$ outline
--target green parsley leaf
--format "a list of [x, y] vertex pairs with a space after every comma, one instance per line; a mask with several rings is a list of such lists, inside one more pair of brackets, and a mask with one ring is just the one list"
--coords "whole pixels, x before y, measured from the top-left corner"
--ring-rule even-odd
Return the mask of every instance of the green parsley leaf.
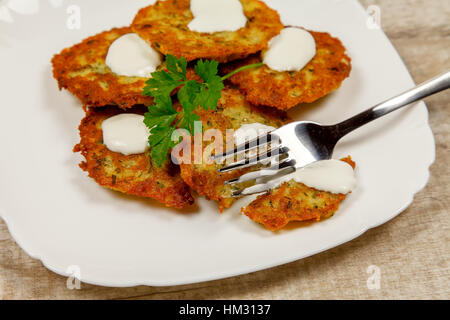
[[197, 97], [197, 104], [203, 108], [207, 110], [213, 110], [217, 107], [218, 101], [221, 96], [221, 90], [224, 88], [223, 81], [217, 74], [218, 72], [218, 62], [213, 60], [205, 60], [200, 59], [197, 63], [194, 69], [199, 76], [204, 80], [200, 92]]
[[194, 68], [196, 73], [206, 82], [209, 82], [211, 78], [217, 76], [218, 70], [218, 62], [214, 60], [209, 60], [203, 61], [205, 60], [200, 59]]
[[144, 95], [155, 97], [160, 96], [170, 96], [173, 90], [183, 83], [186, 79], [186, 74], [187, 62], [185, 58], [178, 59], [174, 56], [169, 54], [166, 58], [166, 65], [168, 71], [163, 70], [157, 71], [152, 73], [151, 78], [146, 81], [146, 86], [144, 87], [143, 94]]
[[184, 108], [195, 106], [197, 96], [200, 92], [201, 88], [201, 84], [194, 80], [188, 80], [180, 89], [177, 94], [178, 99]]
[[183, 117], [180, 123], [180, 127], [185, 129], [192, 133], [194, 130], [194, 122], [200, 119], [198, 115], [194, 113], [194, 111], [197, 105], [197, 97], [200, 92], [201, 88], [201, 84], [194, 80], [188, 80], [185, 84], [178, 92], [177, 96], [179, 101], [183, 107]]
[[155, 97], [160, 96], [170, 96], [171, 92], [182, 83], [179, 81], [183, 79], [175, 74], [162, 70], [161, 71], [153, 72], [152, 74], [152, 78], [146, 81], [146, 85], [143, 91], [143, 95]]
[[185, 112], [181, 122], [180, 123], [180, 128], [183, 128], [187, 130], [191, 133], [195, 132], [194, 131], [195, 120], [196, 121], [200, 121], [200, 117], [195, 113], [191, 112], [192, 113], [187, 113]]
[[151, 152], [152, 158], [159, 167], [167, 160], [167, 156], [170, 150], [176, 144], [172, 139], [172, 134], [176, 128], [171, 126], [167, 127], [159, 126], [161, 127], [155, 127], [151, 130], [151, 134], [149, 137], [149, 143], [152, 148]]
[[[213, 60], [198, 60], [194, 70], [203, 81], [187, 80], [187, 60], [183, 57], [178, 58], [169, 54], [166, 57], [166, 63], [167, 71], [164, 70], [153, 72], [150, 79], [146, 80], [146, 85], [143, 90], [143, 95], [154, 97], [154, 104], [148, 107], [148, 111], [144, 116], [144, 123], [150, 130], [149, 143], [153, 160], [160, 166], [166, 161], [169, 150], [175, 146], [177, 142], [172, 141], [172, 134], [178, 127], [186, 129], [192, 134], [194, 131], [194, 125], [195, 121], [199, 121], [200, 117], [195, 112], [195, 108], [200, 107], [210, 111], [216, 109], [219, 100], [221, 96], [221, 92], [224, 88], [223, 81], [234, 74], [247, 69], [261, 66], [262, 63], [245, 66], [238, 69], [223, 77], [218, 76], [218, 62]], [[184, 110], [177, 112], [173, 107], [171, 95], [174, 90], [180, 86], [177, 97]]]
[[168, 97], [160, 96], [162, 97], [155, 97], [155, 104], [148, 108], [148, 112], [144, 114], [144, 123], [149, 129], [153, 129], [153, 127], [158, 126], [164, 126], [162, 127], [170, 126], [175, 119], [177, 115], [176, 111], [173, 107], [172, 102], [170, 96]]
[[200, 93], [197, 96], [197, 101], [196, 99], [197, 104], [206, 110], [215, 110], [218, 104], [218, 102], [221, 96], [221, 92], [224, 88], [223, 82], [219, 76], [215, 75], [210, 77], [209, 79], [201, 89]]
[[186, 75], [187, 63], [186, 59], [183, 56], [178, 59], [174, 56], [170, 54], [169, 53], [166, 57], [166, 62], [167, 68], [170, 72], [179, 77], [183, 80], [187, 79]]

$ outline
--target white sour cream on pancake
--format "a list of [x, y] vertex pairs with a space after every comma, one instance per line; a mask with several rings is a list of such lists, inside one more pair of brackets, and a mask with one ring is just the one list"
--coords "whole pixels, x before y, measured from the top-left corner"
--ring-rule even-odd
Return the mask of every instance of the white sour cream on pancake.
[[279, 35], [276, 36], [270, 40], [268, 48], [263, 57], [263, 62], [271, 69], [282, 72], [283, 71], [299, 71], [316, 55], [316, 45], [313, 36], [307, 31], [299, 28], [291, 27], [287, 27], [282, 30]]
[[133, 32], [122, 36], [115, 40], [110, 46], [106, 58], [106, 64], [115, 74], [124, 76], [135, 77], [150, 77], [152, 72], [156, 71], [157, 67], [162, 63], [162, 55], [154, 49], [145, 41]]
[[149, 149], [148, 138], [150, 134], [149, 130], [143, 122], [144, 116], [138, 114], [125, 113], [116, 115], [104, 120], [101, 125], [103, 133], [103, 142], [109, 150], [127, 155], [144, 153], [145, 151]]
[[194, 19], [187, 25], [190, 30], [202, 33], [210, 33], [228, 31], [234, 32], [246, 26], [247, 19], [244, 13], [242, 5], [239, 0], [190, 0], [190, 6]]

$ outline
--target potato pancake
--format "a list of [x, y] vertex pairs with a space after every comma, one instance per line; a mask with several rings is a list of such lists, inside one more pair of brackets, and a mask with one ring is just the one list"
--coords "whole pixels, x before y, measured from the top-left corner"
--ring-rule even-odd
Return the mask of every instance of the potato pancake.
[[[282, 110], [286, 110], [300, 103], [310, 103], [339, 88], [343, 80], [348, 77], [351, 69], [351, 60], [346, 54], [346, 50], [339, 39], [333, 37], [326, 33], [309, 31], [315, 40], [317, 49], [315, 57], [300, 71], [288, 71], [282, 72], [271, 69], [265, 65], [261, 67], [247, 70], [240, 72], [229, 78], [232, 83], [239, 86], [241, 91], [246, 94], [246, 99], [253, 104], [275, 107]], [[261, 62], [261, 54], [255, 54], [243, 60], [232, 62], [222, 67], [222, 73], [226, 74], [241, 66]]]
[[192, 31], [188, 28], [189, 22], [194, 18], [190, 8], [190, 0], [167, 0], [165, 1], [158, 1], [153, 5], [141, 9], [137, 14], [132, 24], [132, 29], [145, 40], [150, 41], [155, 48], [165, 54], [171, 54], [178, 57], [183, 56], [189, 61], [199, 58], [213, 59], [219, 62], [225, 62], [246, 57], [265, 48], [271, 38], [279, 33], [284, 28], [277, 12], [271, 9], [264, 3], [258, 0], [240, 0], [247, 20], [246, 26], [234, 32], [218, 32], [211, 34]]
[[[124, 109], [129, 108], [137, 104], [151, 104], [154, 100], [150, 97], [142, 95], [143, 89], [148, 78], [138, 77], [120, 76], [112, 72], [105, 62], [106, 57], [110, 46], [115, 40], [124, 35], [133, 32], [130, 27], [124, 27], [122, 28], [115, 28], [85, 39], [80, 43], [65, 49], [59, 54], [55, 55], [52, 60], [53, 68], [53, 76], [57, 81], [60, 89], [64, 88], [79, 98], [84, 105], [95, 107], [109, 105], [116, 105]], [[192, 67], [188, 65], [187, 76], [190, 79], [198, 79]], [[164, 61], [157, 70], [166, 68]]]
[[93, 106], [117, 105], [123, 108], [129, 108], [136, 104], [148, 104], [152, 102], [152, 98], [141, 95], [145, 84], [146, 78], [137, 77], [119, 76], [113, 73], [105, 63], [106, 56], [110, 46], [115, 40], [125, 34], [132, 32], [130, 27], [124, 27], [122, 28], [115, 28], [85, 39], [80, 43], [65, 49], [59, 54], [55, 55], [52, 60], [53, 68], [53, 76], [57, 81], [60, 89], [65, 88], [81, 100], [84, 105]]
[[89, 176], [102, 186], [124, 193], [144, 197], [153, 198], [169, 207], [180, 209], [193, 204], [194, 200], [187, 185], [181, 178], [178, 167], [168, 160], [161, 168], [157, 166], [151, 158], [149, 150], [145, 153], [126, 156], [120, 153], [110, 151], [103, 143], [103, 134], [101, 126], [102, 121], [117, 114], [127, 112], [142, 114], [147, 110], [143, 107], [134, 107], [124, 111], [116, 107], [110, 106], [106, 108], [89, 108], [85, 117], [81, 122], [79, 129], [81, 140], [74, 148], [74, 152], [81, 152], [86, 160], [79, 164], [81, 168], [88, 172]]
[[[307, 186], [294, 180], [290, 180], [282, 184], [277, 188], [270, 190], [269, 192], [259, 196], [246, 207], [241, 209], [242, 212], [254, 221], [262, 224], [268, 229], [274, 231], [282, 228], [292, 221], [318, 221], [332, 216], [338, 209], [341, 201], [346, 198], [346, 194], [335, 194], [328, 192], [318, 190]], [[350, 157], [340, 159], [346, 162], [355, 168], [355, 164]]]
[[[204, 132], [210, 129], [218, 129], [225, 135], [227, 129], [232, 129], [236, 130], [244, 124], [249, 124], [257, 122], [274, 127], [280, 127], [289, 121], [285, 113], [274, 109], [251, 106], [245, 99], [243, 95], [236, 89], [225, 88], [222, 92], [222, 96], [219, 101], [217, 109], [212, 111], [207, 111], [199, 108], [196, 112], [199, 116], [203, 124]], [[242, 185], [238, 186], [234, 185], [224, 185], [224, 181], [238, 177], [248, 171], [247, 169], [235, 170], [230, 172], [220, 173], [217, 170], [225, 165], [216, 163], [207, 163], [203, 161], [199, 164], [194, 164], [194, 147], [192, 146], [191, 164], [180, 164], [182, 178], [190, 187], [209, 199], [218, 201], [220, 211], [231, 206], [235, 199], [230, 197], [232, 191], [239, 189]], [[225, 141], [213, 141], [224, 147]], [[209, 146], [204, 141], [202, 152]]]

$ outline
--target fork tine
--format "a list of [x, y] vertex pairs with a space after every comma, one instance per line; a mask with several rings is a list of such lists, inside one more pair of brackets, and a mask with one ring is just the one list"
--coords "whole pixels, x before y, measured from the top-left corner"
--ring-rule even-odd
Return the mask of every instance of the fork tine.
[[231, 197], [239, 197], [256, 194], [264, 192], [269, 191], [271, 188], [270, 184], [266, 183], [264, 184], [258, 184], [250, 187], [235, 191], [231, 194]]
[[223, 183], [227, 185], [232, 184], [241, 183], [259, 178], [268, 177], [276, 175], [282, 171], [287, 168], [294, 168], [295, 163], [292, 159], [285, 159], [280, 163], [278, 163], [268, 168], [252, 172], [247, 173], [237, 178], [229, 180]]
[[[270, 183], [270, 180], [265, 183], [257, 184], [246, 188], [235, 191], [230, 195], [233, 197], [238, 197], [256, 194], [268, 191], [274, 188], [274, 184]], [[282, 175], [284, 176], [290, 174], [291, 172], [286, 171], [286, 173]]]
[[272, 134], [268, 133], [257, 137], [256, 138], [239, 145], [234, 148], [223, 153], [211, 156], [212, 161], [213, 160], [217, 160], [225, 158], [242, 153], [243, 152], [251, 150], [255, 148], [266, 144], [270, 142], [271, 140]]
[[288, 152], [287, 148], [281, 147], [275, 147], [268, 151], [261, 154], [259, 154], [250, 158], [246, 158], [235, 162], [218, 170], [220, 172], [226, 172], [237, 169], [240, 169], [255, 165], [260, 163], [275, 156], [284, 154]]

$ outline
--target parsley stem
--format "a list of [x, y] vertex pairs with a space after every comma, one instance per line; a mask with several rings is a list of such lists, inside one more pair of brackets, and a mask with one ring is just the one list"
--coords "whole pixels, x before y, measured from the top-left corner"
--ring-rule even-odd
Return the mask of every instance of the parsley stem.
[[264, 63], [262, 62], [258, 63], [252, 64], [244, 66], [243, 66], [229, 73], [221, 78], [222, 80], [222, 81], [227, 79], [235, 74], [239, 72], [253, 68], [257, 68], [258, 67], [263, 66]]

